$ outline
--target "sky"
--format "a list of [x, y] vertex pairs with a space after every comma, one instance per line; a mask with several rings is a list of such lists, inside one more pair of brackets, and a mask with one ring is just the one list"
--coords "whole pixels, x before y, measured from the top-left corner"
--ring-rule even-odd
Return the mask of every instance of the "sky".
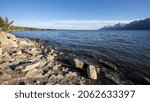
[[10, 20], [14, 20], [14, 25], [20, 26], [37, 27], [41, 28], [62, 29], [86, 29], [91, 30], [98, 29], [104, 26], [109, 25], [113, 25], [120, 22], [123, 23], [128, 23], [134, 20], [143, 19], [150, 17], [150, 0], [0, 0], [0, 16], [5, 17], [7, 16]]

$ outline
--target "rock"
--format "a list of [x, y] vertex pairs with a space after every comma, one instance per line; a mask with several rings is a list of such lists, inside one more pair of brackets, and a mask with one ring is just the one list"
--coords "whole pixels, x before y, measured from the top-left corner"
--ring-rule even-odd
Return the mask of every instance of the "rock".
[[64, 55], [59, 55], [58, 58], [58, 60], [66, 64], [71, 65], [73, 65], [71, 64], [75, 61], [74, 60], [72, 57]]
[[44, 78], [44, 75], [42, 73], [44, 72], [41, 70], [34, 69], [29, 71], [28, 71], [25, 76], [27, 78]]
[[63, 55], [65, 53], [61, 52], [60, 51], [59, 55]]
[[144, 80], [148, 83], [150, 84], [150, 78], [145, 77]]
[[45, 85], [54, 85], [54, 83], [48, 83]]
[[20, 41], [19, 44], [19, 45], [23, 46], [21, 45], [28, 45], [30, 44], [26, 41]]
[[40, 65], [40, 62], [37, 62], [26, 66], [24, 70], [22, 71], [28, 71], [34, 69]]
[[98, 67], [96, 68], [97, 74], [100, 74], [101, 69]]
[[89, 65], [87, 69], [87, 73], [88, 77], [92, 79], [97, 80], [98, 76], [97, 75], [96, 67], [93, 65]]
[[66, 77], [74, 77], [78, 76], [76, 72], [72, 72], [70, 70], [68, 74], [66, 74]]
[[56, 58], [52, 55], [48, 55], [47, 58], [49, 61], [54, 61], [54, 58]]
[[2, 54], [2, 48], [0, 46], [0, 57]]
[[19, 55], [23, 54], [22, 53], [22, 51], [20, 50], [16, 53]]
[[85, 62], [83, 62], [78, 59], [74, 59], [73, 63], [74, 67], [81, 69], [83, 69], [84, 63]]
[[10, 39], [14, 41], [16, 40], [16, 37], [13, 35], [9, 33], [2, 32], [0, 35], [0, 38]]
[[6, 80], [11, 79], [11, 76], [5, 73], [0, 72], [0, 80]]
[[59, 79], [63, 79], [65, 77], [61, 74], [58, 74], [56, 77]]
[[103, 65], [108, 68], [110, 68], [114, 70], [118, 70], [117, 69], [116, 65], [106, 61], [104, 61], [100, 59], [99, 62]]
[[0, 38], [1, 47], [4, 48], [5, 48], [18, 47], [17, 43], [12, 40], [3, 38]]

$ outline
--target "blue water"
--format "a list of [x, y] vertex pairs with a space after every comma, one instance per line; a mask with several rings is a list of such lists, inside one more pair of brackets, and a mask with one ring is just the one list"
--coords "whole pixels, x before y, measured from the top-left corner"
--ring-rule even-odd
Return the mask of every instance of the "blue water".
[[128, 67], [128, 68], [132, 68], [147, 74], [150, 75], [150, 31], [138, 30], [131, 30], [133, 31], [125, 30], [116, 30], [88, 31], [69, 31], [66, 30], [62, 31], [17, 31], [11, 32], [14, 34], [21, 37], [34, 38], [38, 38], [42, 40], [47, 40], [49, 41], [55, 46], [59, 49], [67, 50], [76, 52], [84, 55], [88, 54], [92, 54], [96, 57], [103, 59], [104, 58], [122, 65]]

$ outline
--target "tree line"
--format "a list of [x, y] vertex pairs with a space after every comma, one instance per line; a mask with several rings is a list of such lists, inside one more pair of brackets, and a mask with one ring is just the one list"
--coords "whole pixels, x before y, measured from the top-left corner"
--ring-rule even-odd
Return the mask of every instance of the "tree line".
[[7, 18], [9, 17], [2, 18], [0, 15], [0, 26], [2, 29], [2, 31], [8, 32], [12, 31], [21, 30], [53, 30], [51, 29], [44, 29], [29, 27], [21, 27], [12, 25], [14, 22], [15, 21], [11, 21]]

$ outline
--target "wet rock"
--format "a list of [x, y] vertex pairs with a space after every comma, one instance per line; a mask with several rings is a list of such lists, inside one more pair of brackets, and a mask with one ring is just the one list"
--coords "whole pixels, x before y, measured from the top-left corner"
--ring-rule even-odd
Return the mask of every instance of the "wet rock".
[[89, 65], [87, 69], [87, 74], [89, 78], [96, 80], [98, 79], [96, 68], [94, 65]]
[[8, 48], [6, 49], [13, 47], [18, 47], [17, 43], [12, 40], [3, 38], [0, 38], [1, 47], [4, 48]]
[[118, 70], [117, 69], [116, 65], [106, 61], [104, 61], [100, 59], [99, 62], [105, 67], [110, 68], [114, 70]]
[[60, 51], [59, 55], [63, 55], [65, 53], [61, 52]]
[[74, 59], [69, 56], [61, 55], [59, 57], [58, 55], [58, 60], [66, 64], [71, 65], [72, 65], [72, 63]]
[[24, 70], [22, 71], [28, 71], [34, 69], [40, 65], [40, 62], [37, 62], [26, 66]]
[[83, 61], [82, 63], [82, 61], [78, 59], [74, 59], [73, 63], [74, 67], [81, 69], [83, 69], [84, 63]]
[[150, 78], [145, 77], [144, 79], [149, 85], [150, 83]]

